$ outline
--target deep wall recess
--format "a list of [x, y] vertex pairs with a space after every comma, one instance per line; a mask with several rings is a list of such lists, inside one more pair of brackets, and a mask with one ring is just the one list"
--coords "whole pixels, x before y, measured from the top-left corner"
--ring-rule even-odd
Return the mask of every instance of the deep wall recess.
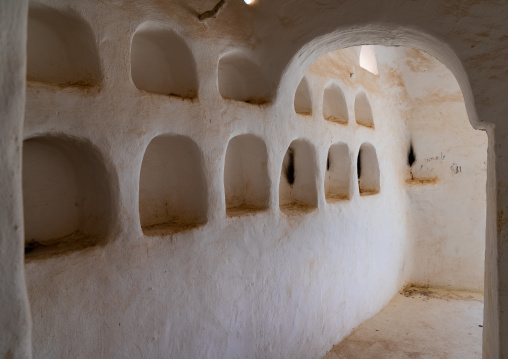
[[145, 25], [140, 28], [133, 36], [131, 48], [131, 72], [132, 80], [136, 87], [142, 90], [153, 93], [165, 95], [176, 96], [184, 98], [193, 98], [197, 96], [198, 90], [198, 84], [195, 61], [192, 53], [182, 37], [170, 30], [156, 28]]
[[294, 108], [296, 113], [303, 115], [312, 115], [312, 96], [307, 77], [304, 76], [300, 82], [298, 86], [295, 94], [294, 103]]
[[110, 188], [112, 181], [111, 177], [98, 150], [86, 141], [62, 135], [49, 135], [26, 139], [23, 145], [23, 192], [25, 231], [25, 247], [26, 259], [37, 259], [57, 254], [79, 250], [99, 244], [105, 244], [113, 216], [113, 198]]
[[27, 36], [27, 80], [72, 87], [89, 87], [98, 85], [102, 78], [100, 62], [94, 34], [89, 25], [79, 16], [70, 10], [63, 11], [44, 6], [32, 6], [29, 10]]
[[374, 123], [372, 111], [370, 103], [368, 97], [364, 91], [360, 91], [356, 96], [354, 105], [355, 115], [356, 122], [360, 125], [371, 128], [374, 128]]
[[328, 203], [334, 203], [336, 202], [350, 199], [351, 185], [351, 170], [352, 164], [348, 145], [344, 143], [337, 143], [330, 146], [327, 158], [327, 162], [324, 186], [325, 184], [325, 196]]
[[303, 139], [293, 140], [284, 157], [281, 171], [279, 189], [279, 204], [281, 211], [289, 215], [293, 214], [304, 213], [314, 210], [317, 206], [317, 168], [315, 148], [311, 143]]
[[226, 207], [226, 212], [228, 216], [238, 216], [260, 211], [267, 209], [270, 193], [270, 183], [268, 175], [267, 164], [268, 158], [266, 146], [262, 139], [253, 135], [248, 134], [237, 136], [231, 139], [228, 144], [225, 160], [224, 177], [224, 184]]
[[324, 118], [328, 121], [337, 123], [347, 125], [349, 121], [348, 109], [345, 97], [343, 91], [336, 83], [332, 83], [325, 88], [323, 96], [323, 114]]
[[261, 105], [270, 102], [273, 89], [273, 85], [265, 76], [260, 66], [250, 59], [249, 55], [239, 50], [235, 50], [224, 55], [220, 58], [218, 66], [218, 88], [222, 97], [244, 102]]
[[380, 170], [376, 150], [370, 143], [363, 143], [360, 148], [357, 159], [357, 165], [358, 183], [360, 195], [363, 196], [373, 195], [379, 193], [380, 189]]
[[201, 151], [194, 141], [187, 137], [179, 135], [161, 135], [152, 139], [145, 152], [141, 168], [139, 187], [139, 208], [140, 222], [144, 234], [150, 236], [162, 236], [198, 227], [206, 223], [208, 206], [206, 181], [204, 175], [203, 164], [203, 156]]

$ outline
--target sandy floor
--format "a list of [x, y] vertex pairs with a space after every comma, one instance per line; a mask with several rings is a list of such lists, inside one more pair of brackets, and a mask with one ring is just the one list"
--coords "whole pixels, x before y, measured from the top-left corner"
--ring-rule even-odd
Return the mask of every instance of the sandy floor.
[[339, 344], [335, 345], [332, 349], [323, 359], [341, 359], [412, 358], [425, 359], [448, 358], [466, 359], [481, 358], [483, 314], [483, 293], [456, 291], [448, 291], [435, 289], [407, 288], [394, 297], [391, 301], [380, 313], [363, 323]]

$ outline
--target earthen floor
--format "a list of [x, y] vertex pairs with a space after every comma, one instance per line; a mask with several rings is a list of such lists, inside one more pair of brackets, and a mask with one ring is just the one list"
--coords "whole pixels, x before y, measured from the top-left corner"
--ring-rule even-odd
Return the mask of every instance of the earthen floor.
[[395, 296], [386, 307], [373, 317], [363, 323], [341, 342], [333, 347], [323, 359], [396, 359], [400, 358], [439, 359], [481, 359], [483, 322], [483, 293], [460, 291], [450, 291], [438, 289], [407, 288]]

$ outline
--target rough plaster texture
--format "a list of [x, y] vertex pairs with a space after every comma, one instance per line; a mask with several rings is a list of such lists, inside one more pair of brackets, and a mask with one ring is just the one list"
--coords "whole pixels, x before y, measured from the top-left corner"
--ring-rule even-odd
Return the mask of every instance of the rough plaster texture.
[[0, 358], [31, 358], [31, 325], [23, 266], [23, 219], [21, 181], [21, 156], [23, 120], [25, 101], [25, 70], [26, 52], [24, 44], [26, 40], [26, 19], [28, 10], [26, 1], [9, 0], [0, 2], [0, 95], [0, 230]]
[[[379, 92], [359, 70], [339, 72], [337, 76], [355, 90], [345, 93], [351, 115], [355, 93], [362, 89], [369, 94], [376, 130], [352, 125], [343, 131], [315, 124], [324, 120], [319, 100], [313, 102], [313, 117], [305, 120], [294, 112], [294, 93], [307, 68], [322, 55], [336, 49], [366, 43], [419, 47], [434, 55], [452, 70], [464, 95], [467, 113], [472, 124], [488, 128], [490, 135], [488, 173], [486, 308], [484, 358], [496, 358], [505, 354], [499, 340], [508, 326], [497, 305], [505, 305], [503, 277], [496, 274], [505, 264], [503, 243], [495, 240], [504, 235], [506, 197], [502, 176], [496, 184], [496, 173], [505, 173], [503, 161], [492, 161], [506, 151], [501, 117], [506, 111], [504, 76], [507, 50], [501, 44], [507, 10], [503, 2], [401, 2], [396, 0], [372, 4], [369, 12], [361, 2], [302, 2], [261, 2], [251, 7], [232, 1], [215, 19], [199, 22], [196, 15], [211, 7], [205, 2], [151, 1], [127, 4], [91, 2], [64, 4], [48, 0], [48, 5], [80, 14], [90, 24], [98, 49], [102, 80], [95, 85], [58, 87], [34, 82], [29, 84], [24, 138], [58, 132], [87, 139], [100, 149], [118, 179], [118, 199], [113, 211], [107, 246], [26, 264], [35, 330], [34, 351], [41, 356], [72, 352], [88, 356], [146, 356], [235, 357], [316, 357], [364, 319], [378, 311], [400, 285], [411, 277], [407, 257], [407, 230], [400, 227], [413, 214], [399, 213], [407, 204], [407, 197], [399, 192], [407, 177], [406, 155], [409, 133], [408, 123], [400, 123], [412, 110], [403, 86], [390, 86]], [[145, 150], [153, 137], [170, 133], [191, 137], [203, 153], [203, 173], [208, 182], [207, 226], [171, 236], [144, 238], [139, 223], [139, 175]], [[186, 41], [196, 61], [199, 81], [198, 102], [140, 92], [131, 81], [130, 44], [135, 30], [147, 20], [167, 24]], [[226, 219], [224, 187], [224, 155], [228, 139], [244, 132], [257, 135], [266, 141], [271, 194], [268, 211], [254, 216]], [[355, 189], [351, 201], [334, 206], [325, 205], [323, 185], [328, 147], [337, 141], [347, 142], [354, 157], [364, 140], [376, 146], [381, 171], [380, 194], [361, 198]], [[316, 167], [312, 169], [317, 191], [317, 210], [301, 217], [287, 216], [278, 211], [277, 192], [284, 154], [292, 140], [304, 136], [315, 147]], [[232, 71], [219, 76], [219, 59], [233, 51], [241, 51], [237, 67], [225, 62]], [[17, 257], [8, 252], [8, 274], [16, 276], [15, 288], [22, 289], [22, 270], [11, 263]], [[261, 107], [226, 99], [230, 93], [250, 102], [271, 102]], [[22, 324], [7, 332], [27, 335], [28, 328]], [[345, 278], [339, 285], [324, 285], [327, 278]], [[1, 339], [21, 350], [27, 350], [27, 344]], [[18, 189], [11, 193], [20, 194], [20, 182], [1, 176]], [[237, 82], [230, 80], [239, 68], [245, 75]], [[17, 292], [10, 287], [1, 285], [10, 296]], [[2, 87], [2, 100], [13, 94]], [[495, 132], [485, 122], [500, 124]], [[23, 216], [7, 209], [19, 222]], [[2, 226], [2, 235], [10, 233], [6, 224]], [[218, 90], [225, 84], [229, 94]], [[386, 206], [400, 211], [391, 213]], [[14, 306], [24, 302], [11, 300]], [[17, 147], [6, 145], [10, 152]]]

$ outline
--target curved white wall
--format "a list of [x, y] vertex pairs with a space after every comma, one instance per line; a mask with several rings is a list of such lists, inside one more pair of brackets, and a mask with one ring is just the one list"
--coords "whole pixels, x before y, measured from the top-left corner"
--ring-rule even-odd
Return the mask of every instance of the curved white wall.
[[[83, 14], [91, 14], [92, 28], [105, 36], [101, 56], [110, 85], [97, 94], [28, 88], [24, 138], [55, 129], [63, 133], [93, 139], [105, 157], [113, 159], [109, 169], [119, 176], [118, 217], [106, 246], [27, 263], [25, 267], [33, 316], [33, 348], [39, 356], [133, 357], [154, 356], [203, 358], [207, 357], [300, 358], [318, 357], [359, 323], [379, 311], [399, 288], [421, 271], [411, 256], [419, 250], [405, 224], [411, 221], [406, 183], [408, 173], [406, 153], [412, 127], [408, 117], [414, 104], [404, 82], [393, 81], [389, 55], [378, 54], [380, 74], [377, 78], [359, 66], [355, 48], [328, 53], [311, 66], [306, 73], [311, 93], [320, 96], [331, 79], [342, 88], [349, 113], [354, 114], [355, 94], [364, 90], [376, 122], [375, 130], [350, 122], [344, 127], [323, 120], [322, 101], [316, 101], [312, 117], [299, 116], [294, 110], [294, 96], [302, 73], [287, 73], [295, 77], [293, 86], [281, 83], [275, 99], [271, 63], [244, 50], [252, 34], [239, 31], [235, 36], [211, 42], [207, 35], [221, 25], [220, 18], [181, 27], [195, 58], [200, 87], [199, 101], [182, 101], [131, 90], [128, 60], [132, 36], [137, 26], [153, 16], [172, 24], [188, 12], [155, 11], [147, 6], [114, 10], [120, 20], [109, 26], [107, 13], [83, 1]], [[259, 137], [266, 144], [269, 191], [268, 209], [253, 216], [227, 217], [227, 187], [225, 183], [229, 140], [246, 133]], [[341, 142], [350, 147], [351, 180], [354, 184], [357, 151], [363, 143], [370, 143], [377, 152], [381, 190], [377, 195], [361, 197], [356, 186], [351, 186], [350, 200], [326, 204], [326, 162], [331, 145]], [[162, 218], [149, 224], [167, 224], [179, 213], [189, 213], [190, 226], [183, 232], [165, 228], [154, 237], [142, 231], [143, 218]], [[295, 178], [293, 188], [285, 183], [284, 158], [289, 146], [294, 146]], [[278, 205], [305, 200], [313, 211], [287, 216]], [[232, 21], [248, 25], [249, 14], [237, 11], [243, 15]], [[297, 192], [297, 181], [303, 177], [306, 188]], [[273, 101], [264, 107], [244, 103]], [[166, 191], [175, 175], [179, 185]], [[221, 16], [241, 5], [231, 3]], [[198, 227], [192, 217], [206, 223]]]

